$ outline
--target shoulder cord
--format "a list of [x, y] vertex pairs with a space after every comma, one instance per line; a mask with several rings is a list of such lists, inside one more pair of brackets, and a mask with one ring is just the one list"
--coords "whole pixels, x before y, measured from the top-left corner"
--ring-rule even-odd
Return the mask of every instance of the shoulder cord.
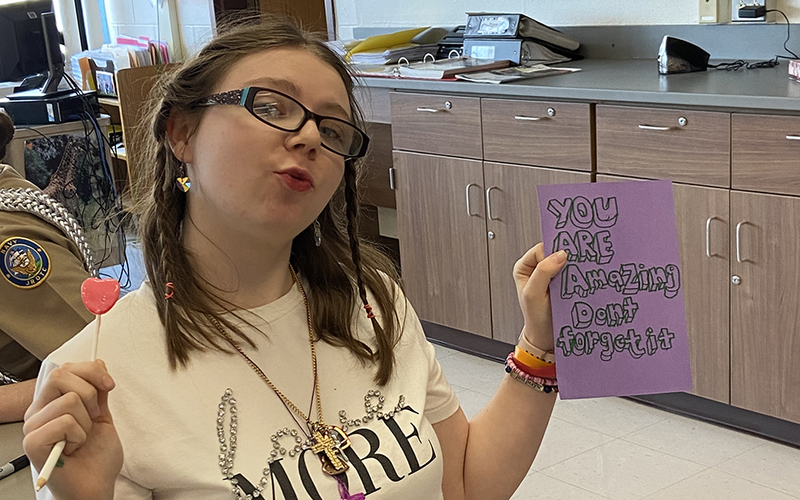
[[15, 384], [21, 382], [18, 378], [11, 374], [7, 372], [0, 370], [0, 386], [5, 385]]
[[43, 192], [29, 188], [17, 188], [15, 189], [0, 189], [0, 211], [7, 211], [26, 212], [32, 214], [57, 227], [71, 240], [76, 244], [83, 258], [85, 269], [93, 276], [97, 275], [92, 255], [81, 226], [69, 212], [59, 203]]

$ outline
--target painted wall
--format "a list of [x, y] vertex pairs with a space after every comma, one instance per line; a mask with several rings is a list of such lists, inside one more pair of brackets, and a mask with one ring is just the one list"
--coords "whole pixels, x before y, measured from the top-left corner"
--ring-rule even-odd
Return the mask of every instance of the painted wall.
[[[212, 0], [104, 0], [110, 34], [113, 39], [122, 34], [132, 36], [145, 36], [155, 39], [171, 40], [179, 45], [178, 50], [186, 56], [195, 52], [212, 36], [213, 18], [213, 5]], [[171, 27], [176, 27], [178, 34], [170, 33]], [[172, 47], [173, 53], [176, 53], [176, 48]]]
[[[352, 28], [357, 27], [408, 27], [428, 25], [454, 26], [465, 22], [467, 11], [521, 12], [551, 26], [635, 25], [698, 24], [699, 0], [494, 0], [490, 2], [477, 0], [334, 0], [340, 39], [352, 38]], [[776, 6], [787, 14], [792, 22], [800, 22], [800, 0], [777, 0]]]

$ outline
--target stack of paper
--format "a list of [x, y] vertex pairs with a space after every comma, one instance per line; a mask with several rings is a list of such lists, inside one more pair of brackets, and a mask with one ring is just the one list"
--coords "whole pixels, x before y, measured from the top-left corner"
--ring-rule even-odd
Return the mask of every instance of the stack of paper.
[[467, 74], [459, 74], [455, 75], [456, 79], [479, 83], [486, 83], [497, 84], [517, 81], [527, 79], [576, 72], [580, 71], [580, 68], [554, 68], [541, 64], [535, 64], [533, 65], [524, 65], [502, 69], [487, 71], [476, 72]]
[[402, 58], [411, 61], [422, 60], [429, 52], [434, 58], [438, 48], [437, 42], [446, 34], [446, 30], [438, 28], [421, 27], [388, 34], [369, 37], [354, 46], [350, 44], [337, 48], [341, 50], [346, 47], [346, 57], [352, 64], [389, 64], [398, 62]]
[[352, 54], [350, 58], [351, 63], [358, 64], [386, 64], [395, 63], [404, 58], [409, 61], [417, 61], [423, 59], [427, 53], [435, 56], [438, 46], [435, 44], [430, 44], [422, 45], [411, 43], [406, 43], [383, 49], [376, 49]]
[[417, 63], [406, 66], [399, 66], [399, 72], [400, 76], [405, 77], [429, 79], [441, 79], [456, 76], [459, 74], [493, 70], [508, 67], [511, 61], [505, 60], [477, 59], [469, 57], [459, 57], [457, 58], [445, 59], [429, 62]]
[[125, 35], [121, 35], [117, 37], [116, 43], [119, 46], [125, 47], [128, 51], [131, 67], [147, 66], [157, 64], [166, 64], [170, 62], [169, 49], [165, 42], [158, 40], [152, 40], [147, 37], [133, 37]]
[[120, 34], [115, 44], [105, 44], [100, 49], [80, 52], [71, 56], [72, 75], [76, 81], [81, 82], [83, 90], [98, 90], [100, 94], [109, 95], [115, 95], [113, 74], [120, 70], [133, 67], [167, 64], [170, 62], [169, 46], [164, 42], [143, 37], [136, 38]]

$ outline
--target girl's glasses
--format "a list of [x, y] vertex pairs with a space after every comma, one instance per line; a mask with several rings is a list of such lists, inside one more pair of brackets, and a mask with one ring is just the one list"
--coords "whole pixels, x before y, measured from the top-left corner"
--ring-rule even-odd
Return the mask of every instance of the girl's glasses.
[[347, 158], [363, 157], [366, 153], [369, 141], [367, 135], [353, 124], [343, 119], [315, 114], [295, 99], [279, 91], [257, 87], [247, 87], [247, 88], [211, 95], [196, 102], [194, 106], [203, 107], [218, 105], [237, 105], [245, 107], [250, 113], [265, 124], [286, 132], [294, 132], [300, 130], [309, 119], [315, 122], [319, 130], [322, 146], [331, 151]]

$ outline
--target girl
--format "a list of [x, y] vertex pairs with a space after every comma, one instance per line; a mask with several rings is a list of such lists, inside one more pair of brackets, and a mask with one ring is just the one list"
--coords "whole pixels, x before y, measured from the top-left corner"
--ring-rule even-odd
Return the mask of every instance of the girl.
[[541, 244], [524, 255], [514, 268], [525, 324], [520, 344], [552, 377], [525, 376], [516, 362], [488, 406], [468, 423], [411, 306], [406, 302], [390, 262], [358, 239], [358, 168], [367, 145], [347, 68], [323, 43], [285, 22], [270, 20], [225, 31], [161, 82], [151, 126], [153, 170], [147, 180], [151, 197], [139, 223], [149, 281], [123, 299], [103, 319], [97, 363], [76, 361], [89, 359], [93, 324], [47, 359], [40, 375], [35, 400], [26, 415], [24, 448], [37, 470], [56, 441], [67, 440], [62, 466], [53, 472], [47, 487], [57, 499], [171, 499], [270, 498], [479, 499], [509, 498], [527, 473], [541, 441], [555, 400], [554, 368], [550, 365], [553, 339], [547, 286], [566, 260], [563, 253], [545, 258]]

